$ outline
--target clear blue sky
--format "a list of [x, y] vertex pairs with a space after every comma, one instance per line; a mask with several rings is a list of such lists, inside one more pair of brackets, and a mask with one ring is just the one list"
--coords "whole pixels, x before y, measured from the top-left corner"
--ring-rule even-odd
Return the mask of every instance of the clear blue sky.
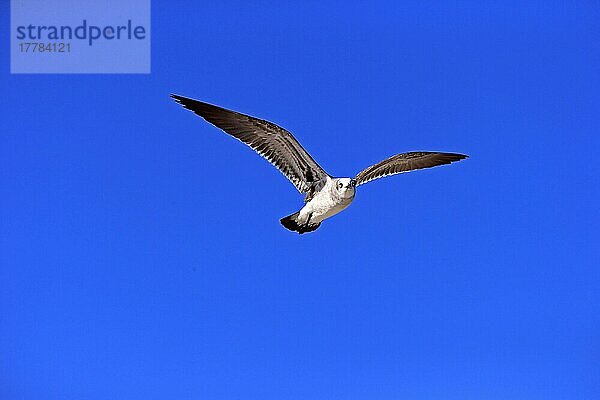
[[[0, 399], [87, 399], [598, 399], [600, 395], [599, 149], [600, 139], [600, 7], [597, 2], [464, 2], [384, 2], [362, 6], [335, 2], [292, 7], [262, 3], [152, 2], [152, 73], [148, 75], [10, 75], [7, 51], [2, 51], [0, 295]], [[246, 147], [172, 102], [171, 91], [274, 121], [292, 131], [323, 167], [335, 176], [348, 176], [392, 154], [412, 150], [463, 151], [472, 158], [460, 163], [384, 179], [360, 187], [354, 204], [313, 233], [301, 236], [282, 229], [278, 219], [299, 209], [303, 199], [280, 173]], [[8, 26], [8, 4], [0, 5], [3, 26]], [[7, 50], [8, 28], [0, 29], [0, 39]]]

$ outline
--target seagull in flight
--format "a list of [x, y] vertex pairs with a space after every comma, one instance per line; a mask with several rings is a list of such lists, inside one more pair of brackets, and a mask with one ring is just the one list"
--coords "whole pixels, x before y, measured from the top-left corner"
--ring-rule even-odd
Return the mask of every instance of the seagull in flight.
[[355, 198], [356, 187], [376, 179], [405, 172], [447, 164], [467, 158], [464, 154], [436, 152], [410, 152], [394, 155], [361, 171], [353, 178], [335, 178], [326, 173], [294, 137], [290, 132], [271, 122], [250, 116], [186, 97], [173, 94], [170, 96], [185, 108], [193, 112], [218, 128], [246, 144], [280, 170], [305, 197], [305, 204], [299, 211], [280, 219], [281, 224], [286, 228], [301, 234], [314, 231], [321, 225], [322, 221], [340, 212], [349, 206]]

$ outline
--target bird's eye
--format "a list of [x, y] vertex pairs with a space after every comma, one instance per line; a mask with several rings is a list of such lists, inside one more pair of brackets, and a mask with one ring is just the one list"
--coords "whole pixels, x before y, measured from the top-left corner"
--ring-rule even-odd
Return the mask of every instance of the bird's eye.
[[343, 186], [344, 185], [340, 182], [339, 184], [338, 182], [338, 188], [340, 188], [340, 190]]

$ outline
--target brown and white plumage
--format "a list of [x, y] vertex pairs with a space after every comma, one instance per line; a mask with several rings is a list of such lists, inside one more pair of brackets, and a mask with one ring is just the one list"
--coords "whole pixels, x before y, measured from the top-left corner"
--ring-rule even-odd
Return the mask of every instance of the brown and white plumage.
[[465, 154], [432, 152], [412, 152], [397, 154], [359, 172], [355, 178], [333, 178], [324, 171], [299, 143], [290, 132], [273, 123], [192, 99], [173, 94], [170, 96], [186, 108], [227, 133], [245, 143], [280, 170], [300, 192], [306, 194], [305, 205], [300, 211], [282, 219], [281, 223], [288, 229], [302, 233], [314, 231], [318, 228], [323, 220], [338, 213], [350, 205], [354, 198], [356, 187], [378, 178], [424, 168], [447, 164], [467, 158]]
[[283, 173], [301, 193], [307, 194], [307, 202], [323, 185], [325, 180], [328, 175], [306, 151], [293, 136], [290, 132], [273, 123], [206, 103], [173, 94], [170, 96], [186, 108], [222, 130], [246, 144], [267, 160]]
[[427, 168], [447, 164], [467, 158], [468, 156], [462, 154], [452, 153], [428, 152], [410, 152], [395, 155], [365, 169], [358, 173], [356, 177], [356, 185], [358, 186], [373, 180], [384, 177], [414, 170]]

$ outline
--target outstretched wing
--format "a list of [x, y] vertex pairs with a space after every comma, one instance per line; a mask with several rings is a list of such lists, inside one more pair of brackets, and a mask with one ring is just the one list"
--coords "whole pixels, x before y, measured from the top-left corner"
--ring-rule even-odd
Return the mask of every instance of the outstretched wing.
[[363, 184], [378, 178], [410, 171], [413, 170], [427, 168], [447, 164], [467, 158], [468, 156], [461, 154], [433, 152], [410, 152], [396, 155], [395, 155], [363, 170], [355, 176], [356, 186]]
[[302, 193], [307, 193], [307, 198], [311, 196], [322, 187], [328, 175], [315, 161], [298, 142], [291, 133], [273, 123], [192, 99], [173, 94], [170, 96], [185, 107], [230, 135], [238, 139], [249, 146], [281, 171], [294, 185]]

